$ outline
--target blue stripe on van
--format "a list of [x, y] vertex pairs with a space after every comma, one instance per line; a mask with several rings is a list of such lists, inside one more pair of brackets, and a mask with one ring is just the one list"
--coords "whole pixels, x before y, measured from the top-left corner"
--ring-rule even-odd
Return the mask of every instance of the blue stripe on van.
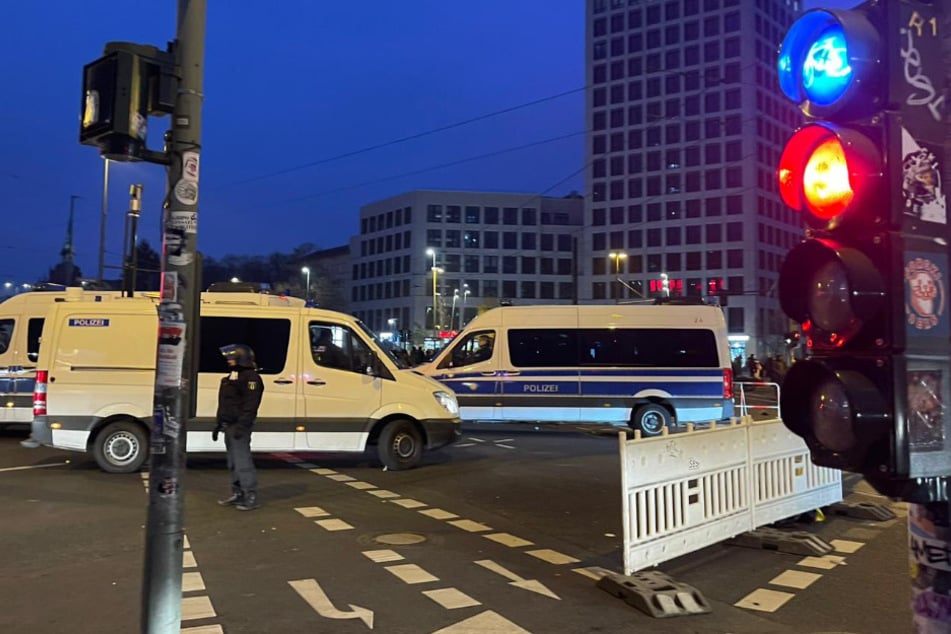
[[[504, 377], [576, 377], [671, 377], [716, 378], [722, 380], [724, 370], [720, 368], [707, 369], [677, 368], [662, 369], [620, 368], [596, 368], [584, 367], [580, 369], [566, 370], [525, 370], [509, 369], [495, 371], [495, 376]], [[466, 379], [474, 379], [491, 380], [493, 376], [486, 376], [482, 371], [461, 373], [455, 371], [450, 378], [447, 373], [438, 373], [430, 376], [440, 381], [448, 381]], [[509, 374], [516, 371], [518, 374]]]
[[723, 381], [669, 382], [630, 380], [621, 382], [581, 382], [581, 395], [586, 396], [624, 396], [647, 390], [657, 390], [679, 396], [722, 398], [723, 394]]

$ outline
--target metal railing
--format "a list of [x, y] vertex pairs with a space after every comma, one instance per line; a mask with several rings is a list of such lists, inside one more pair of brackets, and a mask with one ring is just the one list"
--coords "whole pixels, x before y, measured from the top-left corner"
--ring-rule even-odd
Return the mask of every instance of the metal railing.
[[[775, 411], [775, 419], [781, 419], [780, 400], [780, 384], [773, 382], [740, 381], [734, 383], [734, 393], [738, 395], [737, 409], [740, 417], [749, 415], [754, 416], [758, 414], [762, 416], [761, 412]], [[750, 400], [763, 401], [762, 403], [756, 402], [751, 403]]]

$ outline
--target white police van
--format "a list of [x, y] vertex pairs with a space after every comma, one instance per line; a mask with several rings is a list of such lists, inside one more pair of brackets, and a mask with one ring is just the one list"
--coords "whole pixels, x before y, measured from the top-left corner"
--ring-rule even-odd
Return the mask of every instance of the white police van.
[[570, 305], [502, 306], [479, 315], [430, 363], [415, 369], [446, 384], [456, 392], [463, 422], [516, 422], [599, 423], [633, 427], [646, 435], [659, 435], [665, 427], [691, 422], [698, 423], [726, 420], [733, 416], [732, 374], [724, 315], [717, 305]]

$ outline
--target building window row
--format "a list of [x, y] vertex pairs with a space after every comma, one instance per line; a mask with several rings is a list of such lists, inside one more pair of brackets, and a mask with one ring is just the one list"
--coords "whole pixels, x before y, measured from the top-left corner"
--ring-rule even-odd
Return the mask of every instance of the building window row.
[[681, 179], [681, 174], [669, 174], [663, 177], [657, 176], [619, 180], [593, 182], [591, 191], [592, 201], [599, 202], [608, 200], [614, 201], [672, 194], [706, 192], [726, 188], [731, 189], [743, 187], [742, 165], [737, 165], [723, 169], [708, 169], [703, 172], [697, 171], [686, 172]]
[[464, 224], [493, 224], [532, 226], [538, 224], [536, 208], [500, 207], [490, 206], [486, 207], [431, 204], [427, 207], [427, 223], [439, 223], [462, 224], [464, 219]]
[[373, 233], [412, 223], [412, 207], [405, 207], [378, 214], [368, 216], [361, 218], [361, 234]]

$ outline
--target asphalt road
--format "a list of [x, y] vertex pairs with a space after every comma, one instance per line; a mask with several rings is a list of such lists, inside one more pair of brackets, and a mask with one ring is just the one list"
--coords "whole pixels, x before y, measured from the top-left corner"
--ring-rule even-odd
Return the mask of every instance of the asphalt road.
[[[248, 514], [214, 504], [229, 491], [223, 458], [191, 456], [186, 481], [186, 550], [182, 631], [199, 634], [280, 632], [507, 633], [652, 631], [660, 633], [735, 634], [873, 633], [910, 631], [905, 518], [882, 523], [832, 517], [821, 523], [795, 526], [858, 548], [823, 568], [803, 565], [803, 556], [719, 544], [662, 565], [660, 569], [697, 588], [712, 606], [712, 614], [664, 619], [652, 619], [596, 587], [592, 570], [623, 571], [623, 544], [617, 434], [558, 428], [480, 426], [467, 428], [461, 443], [430, 455], [424, 467], [406, 472], [383, 471], [374, 460], [323, 454], [257, 457], [264, 508]], [[100, 472], [88, 456], [18, 446], [26, 431], [0, 431], [0, 506], [4, 514], [0, 555], [0, 632], [138, 632], [146, 498], [142, 474], [111, 475]], [[849, 499], [878, 501], [861, 482], [846, 477]]]

